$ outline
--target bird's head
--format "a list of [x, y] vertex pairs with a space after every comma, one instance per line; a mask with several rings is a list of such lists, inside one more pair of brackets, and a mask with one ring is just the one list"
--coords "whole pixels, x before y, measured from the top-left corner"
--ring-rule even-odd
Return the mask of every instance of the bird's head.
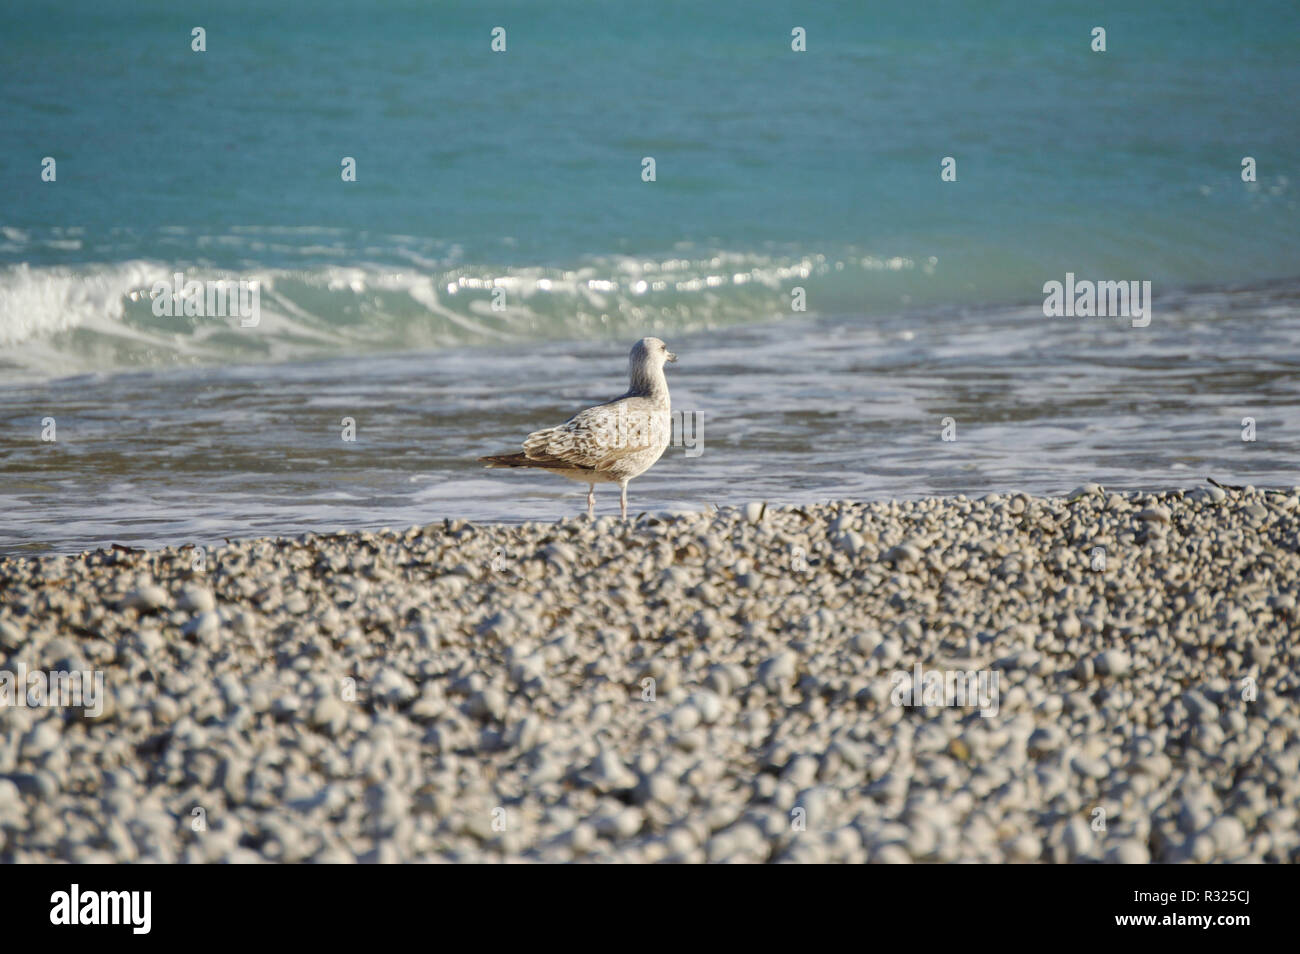
[[665, 344], [661, 339], [654, 337], [645, 337], [638, 341], [633, 347], [630, 354], [630, 364], [633, 369], [661, 369], [665, 362], [677, 362], [677, 356], [668, 350]]

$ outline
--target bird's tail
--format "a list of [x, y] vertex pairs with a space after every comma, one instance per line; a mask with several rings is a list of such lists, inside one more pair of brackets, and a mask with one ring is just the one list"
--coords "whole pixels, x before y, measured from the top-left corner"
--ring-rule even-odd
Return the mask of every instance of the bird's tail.
[[534, 464], [524, 453], [516, 453], [512, 454], [480, 457], [478, 461], [483, 463], [488, 467], [525, 467]]

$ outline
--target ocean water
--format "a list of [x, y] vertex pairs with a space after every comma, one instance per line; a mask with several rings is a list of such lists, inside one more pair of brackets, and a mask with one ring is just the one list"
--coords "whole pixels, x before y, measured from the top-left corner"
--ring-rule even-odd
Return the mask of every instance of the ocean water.
[[[447, 517], [496, 520], [550, 519], [582, 511], [585, 487], [538, 475], [482, 471], [474, 461], [621, 389], [627, 348], [645, 333], [662, 336], [683, 360], [669, 372], [675, 403], [701, 430], [703, 453], [677, 448], [631, 488], [634, 509], [1014, 490], [1057, 493], [1089, 479], [1126, 489], [1222, 481], [1297, 484], [1296, 362], [1300, 361], [1300, 118], [1300, 10], [1293, 2], [1235, 3], [621, 3], [209, 3], [199, 12], [160, 2], [3, 6], [0, 22], [0, 552], [61, 552], [110, 543], [173, 544], [261, 534], [420, 524]], [[1043, 316], [1043, 284], [1072, 274], [1086, 279], [1151, 281], [1152, 322]], [[175, 276], [257, 282], [260, 320], [156, 316], [151, 293]], [[1093, 27], [1106, 28], [1106, 52], [1090, 49]], [[191, 50], [191, 29], [206, 29], [206, 52]], [[805, 28], [807, 51], [791, 50], [792, 28]], [[956, 181], [940, 179], [943, 158], [956, 159]], [[356, 421], [356, 441], [340, 439], [343, 417]], [[506, 29], [506, 52], [491, 51], [496, 26]], [[343, 157], [355, 159], [356, 181], [342, 181]], [[1255, 182], [1242, 181], [1242, 158], [1255, 159]]]

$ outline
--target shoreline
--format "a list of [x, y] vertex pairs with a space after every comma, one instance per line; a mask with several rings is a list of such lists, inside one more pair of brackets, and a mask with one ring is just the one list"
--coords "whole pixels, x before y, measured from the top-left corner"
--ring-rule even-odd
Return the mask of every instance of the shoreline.
[[1300, 489], [1109, 494], [1091, 484], [1067, 498], [1015, 494], [769, 508], [758, 503], [707, 513], [486, 526], [450, 520], [420, 528], [237, 541], [206, 553], [200, 570], [193, 551], [96, 550], [73, 557], [0, 557], [0, 671], [101, 673], [102, 710], [0, 704], [0, 861], [1110, 861], [1300, 861], [1300, 698], [1294, 637], [1300, 582]]

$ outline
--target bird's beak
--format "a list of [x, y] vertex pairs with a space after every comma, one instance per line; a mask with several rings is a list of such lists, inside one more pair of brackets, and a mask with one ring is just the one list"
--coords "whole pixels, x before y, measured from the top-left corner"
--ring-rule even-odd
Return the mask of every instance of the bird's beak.
[[667, 356], [667, 361], [674, 363], [678, 361], [676, 354], [668, 351]]

